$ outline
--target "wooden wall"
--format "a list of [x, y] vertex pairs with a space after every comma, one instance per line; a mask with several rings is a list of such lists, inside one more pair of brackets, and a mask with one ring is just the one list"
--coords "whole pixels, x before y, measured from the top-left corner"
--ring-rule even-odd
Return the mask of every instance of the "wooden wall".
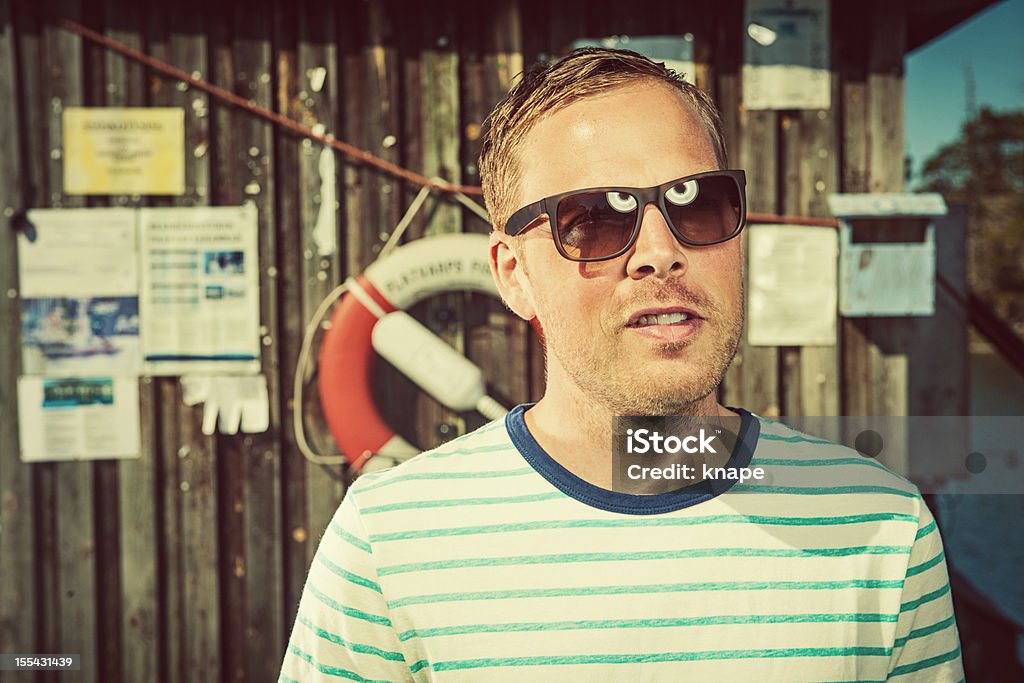
[[[312, 552], [343, 492], [338, 469], [309, 465], [297, 451], [289, 423], [290, 389], [303, 328], [319, 301], [340, 280], [371, 262], [418, 189], [339, 159], [339, 254], [320, 258], [310, 235], [320, 203], [319, 148], [85, 41], [11, 0], [0, 3], [0, 349], [0, 652], [81, 653], [83, 682], [274, 680]], [[208, 3], [57, 0], [46, 8], [309, 125], [320, 123], [340, 138], [429, 176], [476, 184], [479, 124], [519, 70], [541, 55], [558, 55], [573, 39], [618, 34], [694, 34], [698, 84], [712, 91], [723, 110], [733, 164], [748, 170], [751, 211], [826, 215], [825, 196], [834, 191], [900, 190], [902, 181], [902, 64], [905, 21], [900, 4], [882, 0], [837, 3], [833, 10], [833, 107], [826, 111], [745, 112], [741, 103], [742, 1], [637, 2], [508, 0], [480, 3], [300, 0], [234, 3], [231, 11], [211, 15]], [[199, 430], [200, 410], [184, 406], [176, 378], [142, 379], [143, 455], [138, 461], [25, 465], [17, 459], [18, 289], [14, 233], [5, 224], [15, 210], [40, 207], [229, 205], [252, 199], [259, 205], [264, 370], [271, 390], [272, 428], [267, 434], [206, 437]], [[908, 364], [916, 364], [915, 322], [846, 320], [838, 348], [743, 348], [723, 388], [726, 401], [765, 414], [861, 414], [912, 411], [930, 391], [928, 384], [907, 388]], [[187, 123], [187, 193], [177, 198], [67, 196], [61, 188], [61, 110], [70, 106], [183, 106]], [[498, 396], [510, 403], [535, 399], [543, 389], [543, 367], [537, 340], [495, 301], [446, 295], [416, 308], [417, 316], [484, 366]], [[377, 389], [388, 420], [420, 445], [432, 446], [481, 421], [447, 412], [385, 367]], [[451, 203], [430, 201], [409, 234], [488, 230], [485, 223]], [[953, 353], [952, 392], [931, 405], [932, 412], [964, 414]], [[306, 411], [314, 442], [323, 453], [332, 448], [312, 400]], [[4, 681], [72, 680], [62, 673], [31, 675], [5, 672]], [[307, 71], [326, 67], [326, 85], [314, 92]]]

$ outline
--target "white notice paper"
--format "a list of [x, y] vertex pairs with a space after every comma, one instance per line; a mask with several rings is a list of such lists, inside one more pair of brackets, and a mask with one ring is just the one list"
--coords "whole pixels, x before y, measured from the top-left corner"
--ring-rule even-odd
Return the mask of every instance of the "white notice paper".
[[744, 107], [749, 110], [782, 109], [828, 109], [831, 105], [831, 95], [829, 27], [829, 0], [746, 0], [744, 63], [742, 75]]
[[148, 375], [178, 375], [198, 373], [256, 373], [260, 371], [258, 228], [256, 207], [249, 204], [241, 207], [212, 207], [140, 209], [141, 299], [143, 357]]
[[87, 459], [138, 458], [140, 454], [140, 427], [137, 377], [49, 378], [21, 376], [18, 384], [20, 457], [23, 462], [33, 462]]
[[838, 234], [831, 228], [779, 225], [753, 225], [748, 230], [748, 278], [749, 282], [747, 328], [748, 343], [755, 346], [829, 346], [837, 344], [837, 272]]
[[22, 368], [24, 374], [56, 376], [137, 375], [141, 364], [140, 354], [135, 211], [125, 208], [33, 210], [27, 214], [33, 230], [18, 234], [18, 249], [22, 326]]

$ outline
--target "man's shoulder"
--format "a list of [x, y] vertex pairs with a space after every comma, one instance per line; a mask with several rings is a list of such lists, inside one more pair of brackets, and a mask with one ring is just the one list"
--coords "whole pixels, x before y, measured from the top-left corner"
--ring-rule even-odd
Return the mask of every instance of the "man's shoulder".
[[368, 473], [358, 478], [349, 492], [360, 499], [375, 497], [374, 492], [382, 490], [415, 486], [420, 492], [449, 484], [453, 481], [484, 479], [513, 465], [528, 466], [520, 458], [517, 463], [512, 457], [516, 452], [505, 427], [504, 419], [498, 419], [486, 424], [475, 430], [427, 451], [421, 453], [396, 466]]

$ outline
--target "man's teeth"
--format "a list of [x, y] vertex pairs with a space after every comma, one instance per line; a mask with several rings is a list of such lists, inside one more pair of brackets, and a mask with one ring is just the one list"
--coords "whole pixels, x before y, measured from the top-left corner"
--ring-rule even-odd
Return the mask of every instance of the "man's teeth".
[[684, 313], [667, 313], [663, 314], [649, 314], [641, 316], [637, 319], [636, 326], [654, 325], [666, 325], [678, 323], [688, 320], [690, 316]]

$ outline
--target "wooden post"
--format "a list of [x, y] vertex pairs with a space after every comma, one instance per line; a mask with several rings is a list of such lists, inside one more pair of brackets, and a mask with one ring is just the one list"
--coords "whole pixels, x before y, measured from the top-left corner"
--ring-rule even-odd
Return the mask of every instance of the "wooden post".
[[[38, 612], [35, 600], [37, 557], [34, 547], [32, 473], [33, 465], [19, 462], [19, 438], [17, 380], [20, 370], [20, 334], [21, 324], [18, 300], [17, 235], [9, 223], [17, 210], [25, 209], [27, 173], [21, 166], [22, 157], [20, 128], [25, 104], [18, 95], [21, 90], [16, 58], [16, 35], [11, 3], [0, 3], [0, 102], [10, 103], [7, 113], [0, 118], [0, 233], [0, 348], [5, 350], [0, 356], [0, 577], [0, 653], [39, 652], [36, 636]], [[34, 672], [22, 671], [3, 674], [13, 683], [27, 683], [34, 678]]]
[[[781, 130], [783, 153], [783, 192], [782, 211], [788, 214], [815, 216], [828, 216], [827, 195], [836, 191], [838, 170], [834, 151], [837, 145], [837, 128], [833, 111], [838, 111], [839, 105], [834, 100], [833, 109], [783, 113]], [[782, 410], [784, 415], [823, 416], [837, 415], [839, 408], [839, 340], [834, 346], [781, 347], [782, 367]], [[827, 231], [832, 228], [815, 228]]]
[[[304, 330], [322, 298], [339, 282], [338, 220], [331, 227], [335, 248], [333, 253], [321, 255], [314, 233], [319, 213], [333, 190], [339, 199], [341, 190], [334, 176], [320, 178], [320, 161], [323, 148], [319, 144], [280, 132], [276, 133], [277, 169], [297, 168], [297, 173], [277, 172], [277, 231], [279, 274], [278, 337], [281, 361], [280, 388], [282, 395], [282, 446], [283, 552], [285, 631], [292, 623], [313, 553], [339, 502], [342, 490], [337, 473], [331, 476], [325, 467], [310, 465], [298, 451], [291, 423], [293, 374]], [[339, 74], [337, 66], [335, 17], [332, 6], [318, 8], [303, 2], [298, 9], [280, 7], [275, 12], [276, 76], [276, 110], [311, 125], [322, 125], [327, 132], [338, 131], [337, 99]], [[337, 451], [324, 425], [315, 386], [305, 392], [304, 415], [307, 439], [320, 454]], [[344, 159], [334, 155], [337, 177], [344, 170]], [[335, 207], [336, 216], [341, 216], [341, 207]]]
[[[475, 19], [467, 28], [464, 23], [461, 39], [462, 140], [461, 145], [465, 183], [480, 183], [478, 164], [483, 122], [497, 102], [505, 96], [524, 64], [520, 3], [516, 0], [487, 5], [478, 13], [464, 19]], [[468, 357], [487, 369], [487, 379], [494, 396], [509, 407], [531, 400], [531, 380], [543, 390], [543, 362], [533, 363], [530, 347], [533, 334], [527, 323], [508, 311], [499, 300], [474, 295], [465, 310], [466, 350]], [[468, 232], [490, 233], [491, 225], [466, 210], [462, 215]], [[473, 421], [467, 420], [467, 429], [481, 425], [487, 420], [481, 416], [475, 416]], [[541, 376], [531, 378], [537, 368]], [[482, 198], [472, 198], [482, 205]]]
[[[54, 561], [57, 573], [56, 614], [52, 614], [56, 627], [56, 640], [49, 643], [54, 651], [80, 653], [83, 658], [80, 678], [84, 681], [97, 681], [99, 675], [97, 638], [96, 593], [96, 547], [93, 484], [93, 462], [63, 462], [47, 467], [54, 475], [53, 497], [46, 496], [42, 502], [56, 512], [56, 534], [54, 538], [53, 556], [41, 558], [43, 562]], [[42, 90], [45, 101], [45, 139], [46, 183], [50, 207], [67, 208], [86, 206], [83, 198], [65, 195], [63, 191], [63, 139], [62, 120], [64, 108], [84, 105], [82, 39], [51, 24], [42, 27], [44, 78]], [[64, 17], [81, 19], [78, 1], [66, 0], [51, 10]]]
[[[778, 114], [773, 111], [757, 111], [741, 110], [740, 120], [741, 132], [739, 156], [739, 166], [746, 169], [748, 210], [773, 213], [777, 211], [777, 184]], [[739, 351], [726, 378], [726, 400], [730, 405], [741, 406], [761, 415], [779, 416], [781, 408], [778, 370], [779, 356], [777, 347], [761, 347], [749, 345], [745, 331]]]
[[[246, 676], [269, 681], [278, 675], [282, 653], [279, 644], [285, 640], [282, 589], [282, 548], [280, 468], [282, 453], [276, 430], [270, 428], [266, 433], [227, 438], [244, 458], [244, 556], [246, 601], [243, 660]], [[275, 184], [278, 176], [272, 123], [244, 113], [240, 122], [243, 146], [248, 157], [244, 191], [256, 204], [258, 211], [262, 352], [262, 371], [267, 381], [271, 425], [281, 425], [283, 416], [281, 403], [278, 280], [281, 267], [277, 257], [279, 247], [276, 229]], [[236, 77], [237, 88], [248, 89], [250, 98], [261, 106], [272, 107], [272, 15], [267, 11], [255, 13], [240, 4], [236, 9], [237, 33], [234, 48], [241, 71]]]
[[[103, 681], [158, 680], [159, 626], [157, 568], [158, 531], [154, 501], [156, 493], [156, 465], [158, 454], [155, 384], [147, 378], [140, 382], [141, 453], [139, 459], [97, 464], [97, 488], [102, 514], [98, 520], [100, 584], [98, 619], [99, 632], [106, 635], [101, 640], [100, 673]], [[116, 107], [146, 105], [145, 79], [142, 66], [90, 44], [91, 102]], [[104, 8], [104, 25], [117, 16], [119, 29], [108, 29], [107, 36], [141, 50], [143, 46], [143, 22], [137, 8], [121, 8], [108, 1]], [[109, 205], [139, 207], [142, 203], [138, 196], [111, 196]]]
[[[340, 222], [344, 215], [344, 189], [340, 181], [349, 162], [345, 157], [334, 153], [335, 178], [321, 177], [319, 164], [321, 147], [303, 142], [299, 173], [303, 189], [300, 195], [301, 222], [304, 248], [302, 256], [302, 300], [303, 322], [301, 333], [324, 297], [342, 281], [345, 246], [340, 230]], [[312, 6], [300, 18], [302, 22], [299, 45], [299, 78], [308, 99], [299, 102], [303, 116], [322, 123], [329, 130], [338, 132], [342, 128], [339, 53], [336, 13], [330, 7]], [[287, 534], [292, 541], [304, 543], [306, 568], [311, 562], [316, 543], [326, 529], [344, 494], [340, 466], [306, 466], [306, 497], [309, 516], [305, 542], [295, 529]], [[333, 230], [336, 246], [333, 254], [321, 256], [317, 242], [312, 235], [324, 197], [320, 194], [329, 183], [334, 183], [336, 220]], [[320, 453], [330, 454], [337, 450], [324, 419], [315, 385], [306, 394], [306, 418], [311, 442]], [[319, 90], [314, 89], [315, 69], [326, 68], [324, 83]], [[290, 387], [282, 371], [282, 388], [290, 396]]]
[[[168, 533], [176, 534], [165, 539], [170, 570], [167, 577], [168, 615], [170, 634], [168, 680], [212, 681], [221, 679], [220, 592], [218, 577], [219, 544], [218, 529], [218, 478], [215, 439], [201, 434], [201, 407], [184, 407], [178, 380], [161, 380], [164, 415], [166, 477], [164, 485]], [[211, 98], [178, 84], [155, 76], [150, 82], [155, 94], [172, 106], [184, 106], [186, 121], [186, 195], [173, 201], [174, 206], [225, 204], [213, 195], [212, 176], [213, 159], [222, 163], [221, 145], [230, 142], [232, 131], [218, 119], [216, 128], [211, 122]], [[166, 22], [170, 25], [170, 58], [176, 66], [205, 79], [217, 80], [214, 66], [207, 59], [208, 49], [215, 49], [214, 59], [223, 60], [226, 54], [218, 32], [224, 22], [203, 23], [199, 2], [175, 11], [168, 10]]]

